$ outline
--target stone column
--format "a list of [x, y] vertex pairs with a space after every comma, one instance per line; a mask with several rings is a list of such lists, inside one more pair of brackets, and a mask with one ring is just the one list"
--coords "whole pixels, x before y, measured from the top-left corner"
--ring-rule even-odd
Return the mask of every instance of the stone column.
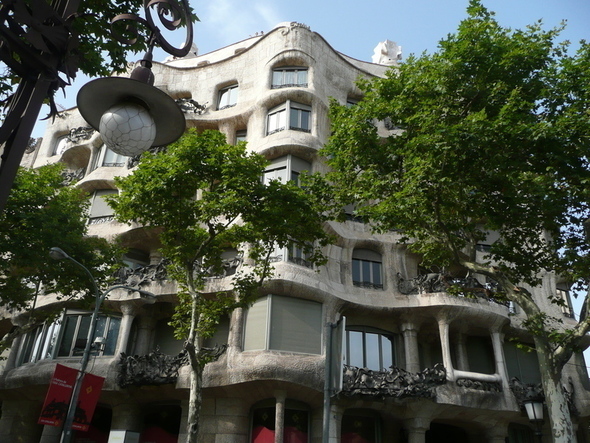
[[139, 355], [143, 355], [147, 354], [152, 351], [153, 337], [156, 321], [152, 316], [144, 316], [138, 317], [139, 322], [138, 327], [137, 340], [135, 348], [135, 354]]
[[26, 334], [21, 334], [14, 339], [7, 359], [4, 368], [4, 373], [10, 370], [15, 368], [16, 364], [16, 360], [20, 349], [21, 344]]
[[123, 315], [121, 322], [116, 350], [114, 355], [118, 355], [122, 352], [127, 352], [128, 343], [132, 325], [134, 319], [137, 314], [137, 309], [136, 305], [132, 302], [130, 302], [121, 304], [121, 311]]
[[276, 401], [275, 412], [275, 438], [274, 443], [283, 443], [284, 425], [286, 395], [286, 391], [276, 391], [275, 394]]
[[430, 419], [423, 417], [417, 417], [407, 420], [405, 423], [405, 428], [408, 432], [408, 443], [425, 443], [425, 435], [426, 431], [430, 428]]
[[442, 355], [443, 360], [443, 364], [447, 372], [447, 378], [450, 382], [455, 380], [449, 337], [449, 327], [450, 325], [447, 319], [439, 318], [438, 321]]
[[468, 371], [470, 370], [468, 359], [468, 355], [466, 345], [466, 334], [460, 333], [456, 342], [457, 346], [457, 365], [459, 370]]
[[140, 406], [135, 402], [128, 402], [114, 405], [112, 409], [112, 419], [111, 430], [124, 430], [136, 432], [141, 432], [143, 425]]
[[487, 443], [505, 443], [508, 433], [507, 424], [500, 423], [496, 423], [493, 427], [487, 429], [485, 435], [487, 439]]
[[503, 346], [503, 342], [504, 334], [499, 332], [498, 330], [491, 330], [491, 337], [493, 348], [496, 365], [496, 372], [501, 378], [502, 382], [502, 386], [505, 391], [509, 389], [509, 378], [505, 361], [504, 351]]
[[421, 368], [420, 367], [418, 343], [417, 334], [419, 329], [412, 323], [408, 322], [402, 324], [401, 328], [404, 340], [405, 362], [406, 367], [405, 368], [408, 372], [415, 373], [420, 372]]

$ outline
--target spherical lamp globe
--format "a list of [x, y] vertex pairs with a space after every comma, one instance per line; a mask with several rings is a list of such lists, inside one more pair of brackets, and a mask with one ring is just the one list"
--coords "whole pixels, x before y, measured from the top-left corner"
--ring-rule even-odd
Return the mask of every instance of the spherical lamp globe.
[[156, 126], [154, 120], [147, 110], [142, 106], [135, 103], [123, 102], [113, 106], [102, 115], [99, 125], [99, 131], [106, 146], [114, 152], [129, 157], [138, 155], [148, 150], [152, 145], [156, 136]]

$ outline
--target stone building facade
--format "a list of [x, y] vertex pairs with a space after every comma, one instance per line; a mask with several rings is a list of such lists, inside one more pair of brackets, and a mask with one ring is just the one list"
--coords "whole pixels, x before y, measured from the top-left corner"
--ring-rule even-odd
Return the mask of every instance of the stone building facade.
[[[337, 240], [325, 250], [329, 262], [318, 269], [311, 269], [297, 250], [278, 250], [274, 262], [276, 274], [250, 309], [237, 309], [222, 324], [208, 345], [227, 345], [219, 359], [205, 368], [201, 440], [206, 443], [316, 443], [533, 442], [533, 429], [521, 407], [522, 394], [541, 382], [535, 354], [522, 352], [509, 339], [527, 340], [518, 307], [496, 303], [487, 296], [494, 289], [482, 278], [451, 277], [419, 268], [419, 258], [408, 253], [396, 233], [376, 234], [352, 215], [348, 221], [328, 225]], [[75, 184], [90, 194], [89, 234], [120, 240], [130, 250], [125, 258], [129, 266], [121, 279], [158, 295], [154, 304], [122, 291], [113, 291], [103, 307], [98, 329], [105, 343], [92, 359], [88, 370], [106, 379], [90, 432], [76, 436], [79, 442], [107, 442], [113, 429], [140, 433], [141, 441], [183, 442], [186, 424], [189, 372], [181, 352], [183, 343], [174, 339], [169, 323], [175, 301], [176, 284], [166, 278], [166, 266], [158, 252], [158, 238], [151, 231], [115, 222], [102, 196], [116, 191], [113, 178], [131, 173], [135, 161], [109, 151], [74, 108], [48, 126], [43, 142], [24, 161], [31, 167], [59, 161], [65, 163]], [[230, 143], [246, 139], [249, 148], [266, 156], [271, 162], [264, 179], [290, 180], [302, 171], [323, 171], [325, 167], [316, 152], [329, 137], [328, 107], [330, 98], [352, 104], [362, 96], [354, 81], [360, 77], [383, 76], [399, 55], [399, 48], [390, 41], [380, 45], [373, 63], [356, 60], [334, 50], [321, 36], [300, 23], [283, 23], [270, 31], [207, 54], [154, 64], [156, 84], [181, 104], [189, 127], [221, 130]], [[60, 429], [36, 424], [56, 363], [76, 367], [90, 312], [68, 309], [57, 323], [41, 325], [15, 341], [0, 381], [0, 442], [58, 442]], [[581, 442], [589, 442], [590, 386], [582, 355], [573, 358], [562, 374]], [[568, 302], [568, 288], [551, 273], [533, 293], [542, 301], [554, 290]], [[576, 323], [568, 309], [545, 303], [546, 311], [571, 326]], [[468, 288], [473, 297], [457, 297], [446, 293], [450, 278]], [[228, 250], [226, 273], [228, 277], [242, 264], [239, 255]], [[210, 283], [221, 288], [229, 279], [221, 276]], [[53, 295], [45, 295], [40, 305], [57, 302]], [[10, 321], [17, 325], [21, 318], [15, 314]]]

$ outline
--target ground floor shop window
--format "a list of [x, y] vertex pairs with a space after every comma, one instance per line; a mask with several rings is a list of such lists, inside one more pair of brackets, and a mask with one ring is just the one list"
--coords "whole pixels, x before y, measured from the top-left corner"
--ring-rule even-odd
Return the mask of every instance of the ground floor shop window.
[[[285, 404], [283, 427], [283, 443], [308, 443], [309, 439], [309, 413], [306, 405], [295, 401], [287, 400]], [[276, 431], [276, 409], [275, 400], [267, 400], [254, 408], [252, 415], [252, 420], [251, 443], [274, 443]]]
[[163, 404], [153, 404], [145, 409], [144, 420], [144, 429], [141, 434], [139, 443], [177, 443], [180, 429], [181, 413], [181, 408], [179, 405]]
[[377, 413], [367, 410], [351, 410], [345, 412], [342, 419], [341, 430], [341, 443], [380, 443], [380, 421]]
[[535, 436], [533, 431], [529, 427], [522, 425], [511, 423], [508, 428], [508, 437], [506, 441], [508, 443], [535, 443]]

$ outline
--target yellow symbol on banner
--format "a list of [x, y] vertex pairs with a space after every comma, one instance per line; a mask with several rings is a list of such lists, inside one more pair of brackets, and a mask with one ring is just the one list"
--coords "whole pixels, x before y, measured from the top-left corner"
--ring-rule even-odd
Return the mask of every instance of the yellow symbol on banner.
[[88, 386], [86, 389], [87, 394], [89, 394], [93, 391], [92, 386]]

